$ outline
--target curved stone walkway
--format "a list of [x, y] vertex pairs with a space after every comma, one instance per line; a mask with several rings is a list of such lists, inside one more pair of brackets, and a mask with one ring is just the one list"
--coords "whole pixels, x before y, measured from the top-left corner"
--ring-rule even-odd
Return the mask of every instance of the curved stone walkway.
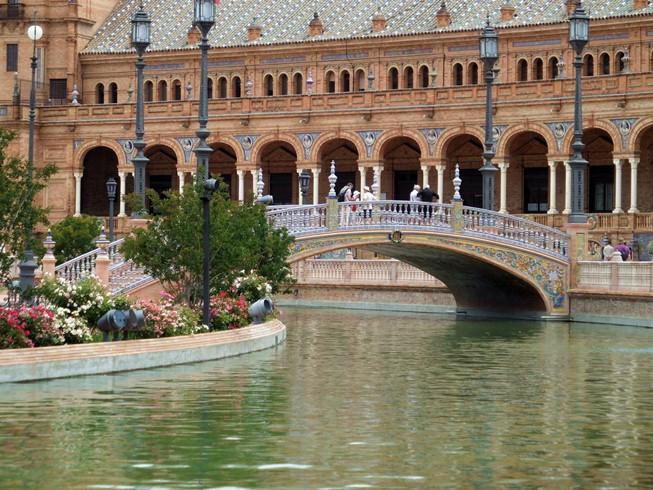
[[212, 360], [241, 355], [277, 346], [286, 340], [286, 326], [277, 319], [263, 324], [253, 325], [239, 329], [189, 336], [109, 342], [0, 351], [0, 383], [31, 381], [94, 374], [101, 374]]

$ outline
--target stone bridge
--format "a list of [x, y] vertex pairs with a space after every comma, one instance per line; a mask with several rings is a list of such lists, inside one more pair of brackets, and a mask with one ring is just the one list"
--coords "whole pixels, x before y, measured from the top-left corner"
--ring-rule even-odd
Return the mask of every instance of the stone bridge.
[[462, 200], [451, 204], [431, 203], [412, 203], [404, 201], [340, 202], [330, 198], [327, 204], [271, 208], [267, 215], [274, 227], [286, 227], [296, 238], [290, 258], [291, 263], [342, 248], [365, 249], [406, 262], [436, 277], [445, 283], [455, 298], [459, 314], [545, 318], [566, 318], [569, 314], [569, 296], [571, 262], [568, 254], [570, 235], [526, 219], [477, 208], [463, 206]]

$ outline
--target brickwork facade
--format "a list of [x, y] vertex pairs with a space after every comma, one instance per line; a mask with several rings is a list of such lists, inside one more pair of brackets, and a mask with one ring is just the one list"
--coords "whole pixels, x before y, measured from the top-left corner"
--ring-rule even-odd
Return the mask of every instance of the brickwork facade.
[[[335, 161], [339, 187], [351, 179], [357, 189], [377, 182], [381, 198], [404, 200], [415, 184], [430, 184], [446, 202], [452, 199], [455, 164], [460, 165], [464, 204], [480, 206], [486, 96], [483, 67], [478, 50], [480, 29], [454, 29], [458, 16], [452, 9], [433, 18], [433, 31], [404, 35], [319, 40], [334, 27], [320, 16], [320, 33], [312, 13], [306, 13], [305, 32], [315, 41], [260, 44], [269, 33], [261, 21], [254, 30], [243, 30], [241, 44], [215, 47], [209, 51], [209, 118], [210, 172], [222, 175], [230, 185], [232, 198], [242, 199], [255, 190], [260, 170], [265, 194], [273, 194], [278, 204], [299, 203], [298, 173], [304, 168], [313, 172], [308, 202], [324, 202], [329, 189], [328, 178], [331, 160]], [[94, 49], [99, 35], [108, 43], [107, 25], [120, 19], [126, 30], [134, 11], [120, 17], [113, 1], [80, 0], [42, 4], [26, 3], [22, 19], [0, 19], [1, 67], [7, 65], [8, 44], [19, 44], [17, 78], [8, 70], [0, 80], [0, 124], [20, 133], [11, 150], [27, 155], [31, 42], [26, 34], [36, 11], [45, 36], [35, 44], [39, 56], [34, 164], [54, 163], [60, 168], [42, 197], [54, 222], [72, 214], [108, 215], [105, 182], [111, 176], [119, 182], [120, 231], [128, 228], [128, 211], [122, 204], [122, 196], [133, 189], [132, 164], [136, 106], [135, 54], [124, 36], [115, 40], [115, 51]], [[497, 11], [499, 51], [493, 87], [493, 112], [496, 176], [494, 209], [527, 216], [563, 227], [569, 212], [567, 163], [572, 155], [574, 100], [573, 51], [568, 42], [568, 22], [501, 27], [525, 12]], [[638, 3], [637, 14], [591, 20], [591, 38], [583, 54], [583, 139], [588, 167], [585, 173], [585, 210], [589, 215], [608, 216], [597, 232], [611, 231], [626, 236], [650, 228], [653, 209], [653, 97], [651, 8]], [[156, 49], [145, 52], [145, 153], [148, 158], [147, 185], [158, 190], [179, 189], [196, 171], [195, 153], [200, 76], [199, 35], [189, 26], [183, 49]], [[391, 27], [393, 19], [379, 14], [369, 18], [369, 31], [378, 34]], [[562, 20], [566, 3], [558, 1]]]

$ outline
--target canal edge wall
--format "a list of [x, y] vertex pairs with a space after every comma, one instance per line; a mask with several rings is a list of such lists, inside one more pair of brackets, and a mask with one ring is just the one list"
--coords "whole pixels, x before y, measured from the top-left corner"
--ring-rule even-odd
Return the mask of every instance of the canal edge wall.
[[237, 356], [274, 347], [286, 341], [286, 327], [280, 320], [273, 320], [265, 323], [231, 330], [195, 335], [163, 338], [105, 342], [35, 348], [11, 349], [0, 351], [0, 383], [32, 381], [86, 375], [103, 374], [214, 360]]
[[[393, 286], [337, 284], [296, 284], [291, 289], [291, 294], [281, 295], [274, 299], [277, 306], [323, 307], [347, 309], [428, 313], [458, 316], [458, 311], [454, 298], [446, 288], [418, 286]], [[569, 290], [570, 302], [570, 317], [563, 320], [578, 322], [653, 328], [653, 293], [598, 291], [579, 289]], [[547, 318], [553, 321], [557, 318]]]

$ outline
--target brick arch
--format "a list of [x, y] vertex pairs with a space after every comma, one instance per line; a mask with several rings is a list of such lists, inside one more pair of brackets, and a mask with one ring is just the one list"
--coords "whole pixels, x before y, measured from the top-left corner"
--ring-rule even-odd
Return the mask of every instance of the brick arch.
[[269, 143], [277, 141], [285, 142], [292, 146], [295, 151], [298, 164], [303, 161], [304, 149], [302, 145], [296, 136], [279, 133], [280, 134], [272, 134], [263, 136], [255, 141], [252, 147], [249, 161], [256, 163], [260, 162], [260, 154], [262, 149]]
[[311, 150], [310, 155], [311, 161], [318, 161], [320, 153], [324, 145], [335, 139], [343, 139], [352, 143], [355, 147], [358, 153], [358, 159], [360, 160], [366, 158], [366, 149], [359, 135], [351, 131], [336, 132], [329, 132], [320, 134], [316, 139]]
[[422, 158], [429, 157], [429, 147], [424, 135], [420, 132], [413, 130], [400, 130], [384, 131], [377, 139], [374, 144], [372, 151], [372, 160], [378, 161], [382, 159], [382, 151], [389, 141], [393, 139], [403, 137], [413, 139], [418, 144]]
[[653, 124], [653, 116], [647, 116], [649, 117], [642, 118], [635, 122], [635, 123], [631, 129], [631, 133], [627, 140], [629, 152], [641, 151], [641, 140], [644, 134], [652, 128]]
[[[164, 146], [170, 149], [174, 152], [177, 162], [176, 166], [178, 167], [185, 164], [185, 160], [183, 150], [181, 146], [180, 142], [173, 138], [167, 137], [159, 138], [157, 140], [149, 142], [144, 149], [144, 153], [150, 148], [154, 146]], [[191, 154], [191, 161], [193, 160], [193, 156]]]
[[207, 144], [210, 146], [217, 144], [224, 144], [229, 146], [235, 151], [237, 164], [245, 162], [245, 154], [240, 142], [234, 137], [230, 135], [211, 135], [207, 140]]
[[127, 167], [127, 160], [122, 146], [113, 140], [106, 140], [99, 138], [95, 140], [82, 143], [73, 153], [73, 171], [78, 172], [83, 172], [84, 159], [90, 150], [100, 147], [107, 147], [114, 151], [118, 160], [118, 168], [121, 169]]
[[484, 144], [485, 135], [481, 128], [464, 126], [459, 128], [450, 128], [442, 132], [436, 141], [434, 148], [433, 154], [436, 159], [444, 159], [446, 154], [446, 149], [453, 139], [459, 136], [466, 135], [478, 138], [481, 143]]
[[[583, 131], [585, 132], [591, 129], [600, 129], [605, 131], [611, 137], [613, 144], [613, 152], [618, 152], [622, 151], [622, 146], [621, 137], [615, 125], [610, 122], [601, 120], [594, 120], [592, 125], [590, 126], [583, 127]], [[573, 155], [574, 152], [571, 146], [574, 140], [574, 129], [572, 124], [565, 135], [561, 144], [561, 152]]]
[[554, 136], [548, 127], [535, 123], [528, 123], [511, 126], [502, 133], [497, 144], [496, 151], [496, 156], [499, 158], [506, 157], [508, 148], [511, 140], [520, 134], [526, 132], [533, 132], [538, 134], [545, 139], [548, 149], [548, 154], [557, 153], [557, 148]]

